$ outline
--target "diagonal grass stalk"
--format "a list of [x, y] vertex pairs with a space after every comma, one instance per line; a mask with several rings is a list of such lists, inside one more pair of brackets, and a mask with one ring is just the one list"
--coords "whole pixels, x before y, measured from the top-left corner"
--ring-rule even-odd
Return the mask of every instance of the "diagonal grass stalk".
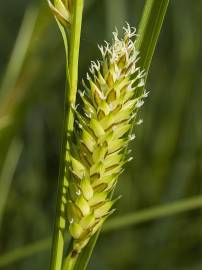
[[105, 232], [117, 230], [138, 224], [139, 224], [151, 221], [155, 219], [164, 218], [189, 211], [202, 208], [202, 196], [200, 195], [187, 199], [185, 199], [181, 200], [160, 206], [151, 207], [144, 210], [139, 211], [135, 213], [131, 213], [124, 215], [121, 217], [117, 217], [112, 219], [107, 222], [103, 229], [103, 232]]
[[27, 245], [23, 247], [19, 248], [16, 249], [0, 256], [0, 269], [6, 269], [4, 268], [8, 265], [33, 256], [36, 254], [41, 253], [51, 248], [51, 238], [46, 238]]
[[1, 230], [1, 225], [2, 223], [4, 211], [7, 199], [8, 199], [8, 195], [9, 191], [18, 163], [20, 156], [22, 152], [22, 144], [17, 139], [13, 139], [7, 153], [0, 175], [0, 228]]
[[1, 115], [3, 110], [3, 109], [7, 100], [7, 97], [12, 94], [13, 89], [22, 69], [30, 44], [30, 43], [36, 23], [37, 19], [38, 12], [38, 8], [34, 6], [29, 6], [26, 10], [20, 30], [14, 47], [4, 75], [3, 80], [0, 86], [0, 99]]

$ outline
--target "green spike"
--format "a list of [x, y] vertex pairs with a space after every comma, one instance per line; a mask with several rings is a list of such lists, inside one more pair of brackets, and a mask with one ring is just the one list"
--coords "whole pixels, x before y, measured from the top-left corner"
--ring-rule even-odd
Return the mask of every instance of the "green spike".
[[[93, 63], [90, 70], [91, 74], [87, 76], [88, 86], [83, 81], [84, 91], [79, 93], [83, 102], [83, 108], [78, 111], [74, 109], [77, 118], [75, 126], [75, 130], [79, 125], [79, 130], [74, 138], [74, 149], [71, 149], [72, 156], [70, 170], [73, 172], [67, 194], [71, 199], [71, 204], [69, 203], [68, 219], [71, 224], [71, 234], [73, 238], [73, 251], [79, 253], [86, 246], [92, 236], [102, 225], [105, 220], [114, 210], [111, 209], [116, 200], [110, 200], [110, 195], [116, 184], [119, 176], [123, 171], [123, 166], [128, 160], [125, 159], [124, 153], [126, 153], [128, 143], [131, 139], [130, 133], [132, 125], [132, 120], [134, 120], [137, 112], [142, 104], [142, 100], [145, 95], [139, 90], [142, 85], [143, 73], [136, 67], [137, 63], [136, 56], [138, 55], [131, 39], [133, 33], [131, 29], [127, 26], [124, 38], [120, 41], [116, 33], [112, 46], [108, 45], [106, 48], [100, 48], [103, 57], [103, 61], [98, 63]], [[75, 186], [70, 184], [75, 182]]]

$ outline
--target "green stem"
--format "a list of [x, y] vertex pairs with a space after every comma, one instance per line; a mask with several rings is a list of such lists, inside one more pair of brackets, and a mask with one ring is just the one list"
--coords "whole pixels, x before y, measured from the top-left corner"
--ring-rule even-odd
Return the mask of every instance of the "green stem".
[[67, 113], [67, 133], [69, 137], [67, 141], [67, 161], [68, 161], [70, 157], [69, 153], [70, 147], [70, 141], [71, 134], [73, 130], [74, 124], [74, 113], [72, 107], [74, 107], [75, 106], [77, 90], [78, 80], [78, 70], [79, 54], [80, 42], [81, 26], [82, 22], [83, 6], [83, 0], [75, 0], [73, 6], [73, 20], [71, 34], [70, 44], [69, 65], [69, 74], [66, 75], [69, 76], [69, 88], [70, 90], [67, 99], [68, 112]]
[[74, 103], [76, 99], [77, 86], [78, 82], [78, 66], [79, 56], [80, 40], [81, 26], [82, 22], [83, 6], [83, 0], [76, 0], [74, 1], [73, 20], [72, 31], [70, 43], [70, 55], [69, 64], [70, 84], [71, 90], [69, 96], [69, 101]]
[[76, 256], [72, 256], [71, 252], [64, 261], [64, 266], [63, 264], [62, 270], [73, 270], [78, 257], [78, 255]]
[[[75, 104], [76, 100], [77, 87], [78, 79], [78, 61], [79, 57], [80, 37], [82, 20], [83, 6], [83, 0], [75, 0], [73, 6], [73, 20], [71, 28], [70, 45], [70, 50], [69, 59], [67, 59], [69, 66], [67, 64], [67, 80], [65, 94], [64, 124], [63, 135], [61, 150], [60, 165], [59, 180], [57, 198], [56, 214], [55, 221], [53, 238], [51, 259], [50, 270], [61, 270], [64, 247], [64, 231], [66, 227], [65, 213], [66, 195], [67, 180], [64, 176], [65, 165], [65, 161], [68, 161], [70, 158], [70, 147], [71, 135], [73, 130], [74, 122], [74, 116], [72, 108]], [[66, 43], [63, 35], [64, 42]], [[67, 55], [67, 47], [66, 50]]]

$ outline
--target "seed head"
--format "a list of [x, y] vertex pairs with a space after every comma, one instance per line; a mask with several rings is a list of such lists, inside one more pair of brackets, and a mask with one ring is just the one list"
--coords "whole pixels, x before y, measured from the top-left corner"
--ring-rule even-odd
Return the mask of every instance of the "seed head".
[[105, 220], [114, 210], [112, 208], [116, 200], [110, 200], [110, 194], [116, 184], [119, 176], [123, 171], [123, 167], [125, 163], [132, 160], [124, 154], [130, 152], [126, 150], [129, 141], [133, 140], [136, 136], [131, 134], [131, 128], [134, 122], [140, 125], [140, 120], [136, 120], [136, 113], [143, 104], [143, 99], [148, 95], [144, 91], [144, 74], [138, 66], [138, 53], [135, 47], [134, 36], [135, 38], [135, 29], [127, 25], [124, 29], [124, 35], [123, 39], [119, 39], [117, 29], [113, 34], [113, 38], [112, 45], [106, 42], [104, 46], [99, 46], [102, 57], [101, 61], [91, 63], [89, 75], [87, 73], [87, 82], [83, 82], [84, 91], [80, 91], [80, 97], [83, 103], [82, 112], [74, 109], [76, 118], [75, 125], [75, 142], [72, 147], [70, 168], [71, 174], [68, 190], [68, 198], [67, 217], [69, 221], [69, 231], [73, 238], [73, 252], [79, 253], [86, 245], [91, 237], [102, 225]]

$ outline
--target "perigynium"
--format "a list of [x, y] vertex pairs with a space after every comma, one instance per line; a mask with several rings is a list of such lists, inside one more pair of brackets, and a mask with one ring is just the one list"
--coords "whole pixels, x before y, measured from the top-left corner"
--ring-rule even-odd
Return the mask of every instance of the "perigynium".
[[82, 81], [84, 89], [80, 93], [81, 105], [74, 107], [75, 114], [74, 137], [74, 142], [71, 143], [71, 161], [66, 164], [66, 173], [70, 172], [67, 196], [67, 215], [69, 227], [69, 231], [73, 239], [72, 256], [79, 253], [86, 246], [90, 239], [100, 228], [107, 217], [114, 212], [113, 206], [116, 199], [112, 200], [110, 195], [116, 184], [119, 176], [123, 171], [124, 164], [131, 159], [128, 155], [127, 147], [129, 142], [135, 138], [131, 131], [133, 126], [141, 123], [142, 121], [137, 119], [137, 111], [144, 103], [143, 99], [148, 95], [144, 88], [144, 72], [138, 66], [138, 52], [135, 47], [135, 29], [128, 25], [124, 28], [124, 38], [120, 39], [116, 30], [113, 34], [113, 38], [112, 45], [106, 42], [104, 46], [99, 47], [103, 60], [91, 63], [90, 71], [87, 75], [87, 82]]

